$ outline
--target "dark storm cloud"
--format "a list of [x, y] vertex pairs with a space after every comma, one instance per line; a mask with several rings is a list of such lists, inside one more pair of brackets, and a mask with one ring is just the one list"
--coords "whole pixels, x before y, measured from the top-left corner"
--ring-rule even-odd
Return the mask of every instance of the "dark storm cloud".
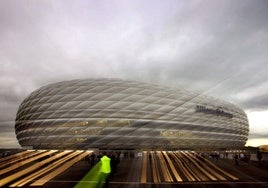
[[243, 107], [247, 109], [260, 111], [261, 110], [267, 110], [268, 108], [268, 93], [265, 94], [260, 96], [256, 96], [250, 99], [245, 100], [242, 104], [242, 108]]
[[[232, 95], [235, 99], [235, 95], [250, 87], [253, 87], [268, 80], [268, 75], [262, 70], [267, 70], [268, 66], [266, 53], [268, 40], [267, 33], [267, 25], [264, 21], [268, 19], [267, 2], [261, 1], [258, 3], [248, 1], [244, 3], [238, 2], [230, 3], [220, 2], [210, 2], [210, 5], [199, 3], [193, 6], [191, 3], [183, 5], [173, 17], [164, 30], [158, 30], [150, 35], [144, 32], [141, 38], [145, 38], [144, 42], [140, 42], [139, 48], [135, 49], [135, 57], [123, 56], [122, 62], [132, 62], [123, 64], [125, 72], [129, 75], [141, 75], [142, 79], [146, 79], [153, 82], [200, 89], [215, 95]], [[211, 8], [215, 8], [215, 11], [210, 11]]]
[[[264, 20], [268, 20], [268, 14], [266, 3], [260, 4], [253, 2], [234, 6], [232, 3], [222, 4], [222, 6], [217, 6], [217, 2], [212, 2], [213, 5], [209, 6], [210, 8], [215, 6], [217, 10], [213, 11], [209, 11], [206, 9], [196, 8], [197, 14], [194, 14], [194, 18], [188, 18], [189, 24], [192, 28], [197, 29], [192, 33], [194, 42], [199, 43], [194, 48], [177, 59], [178, 63], [175, 62], [171, 64], [170, 69], [173, 76], [178, 78], [178, 74], [181, 77], [188, 78], [190, 84], [194, 80], [202, 80], [206, 82], [210, 82], [212, 87], [217, 84], [222, 82], [222, 86], [229, 89], [239, 87], [240, 91], [242, 89], [240, 84], [246, 88], [254, 81], [254, 84], [268, 80], [267, 74], [257, 80], [255, 78], [255, 74], [267, 68], [267, 54], [266, 56], [268, 37], [267, 38], [268, 27]], [[179, 31], [181, 27], [177, 26], [177, 30]], [[220, 9], [219, 13], [216, 11]]]
[[252, 139], [260, 138], [260, 139], [264, 138], [268, 138], [268, 134], [266, 133], [253, 133], [249, 135], [249, 138]]
[[9, 132], [14, 132], [14, 126], [11, 126], [9, 125], [14, 123], [11, 121], [2, 121], [0, 122], [1, 126], [1, 131], [7, 132], [11, 133]]
[[261, 110], [267, 110], [268, 79], [267, 69], [268, 70], [267, 56], [268, 46], [268, 2], [264, 0], [212, 1], [130, 1], [50, 1], [46, 0], [35, 1], [4, 0], [0, 2], [0, 102], [0, 122], [6, 121], [13, 122], [13, 127], [17, 109], [22, 100], [34, 90], [44, 85], [59, 81], [81, 78], [104, 77], [113, 77], [198, 90], [207, 94], [230, 100], [234, 102], [248, 110], [256, 109]]
[[0, 139], [0, 148], [18, 147], [19, 147], [18, 141], [15, 138], [15, 133], [14, 122], [12, 121], [0, 121], [0, 129], [2, 133]]

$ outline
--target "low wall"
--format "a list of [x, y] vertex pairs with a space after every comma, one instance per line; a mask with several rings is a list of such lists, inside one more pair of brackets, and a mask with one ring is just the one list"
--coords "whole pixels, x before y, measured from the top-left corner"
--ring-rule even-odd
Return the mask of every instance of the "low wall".
[[[257, 161], [258, 161], [257, 156], [257, 154], [251, 154], [250, 160]], [[268, 161], [268, 154], [262, 154], [262, 160], [267, 161]]]

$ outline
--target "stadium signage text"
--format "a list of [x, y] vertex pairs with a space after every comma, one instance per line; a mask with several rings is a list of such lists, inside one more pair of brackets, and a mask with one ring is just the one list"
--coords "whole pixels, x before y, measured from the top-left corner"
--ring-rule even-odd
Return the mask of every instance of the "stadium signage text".
[[232, 116], [234, 115], [230, 113], [223, 110], [219, 108], [215, 109], [209, 108], [205, 106], [200, 105], [196, 105], [196, 112], [201, 112], [205, 113], [218, 115], [223, 116], [230, 118], [234, 117]]

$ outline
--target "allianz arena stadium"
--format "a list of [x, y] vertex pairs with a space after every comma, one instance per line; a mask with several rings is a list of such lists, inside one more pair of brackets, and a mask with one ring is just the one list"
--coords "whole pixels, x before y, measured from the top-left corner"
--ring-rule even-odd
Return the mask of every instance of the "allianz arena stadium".
[[15, 126], [17, 138], [21, 146], [36, 149], [89, 149], [93, 148], [104, 149], [177, 149], [218, 148], [239, 148], [244, 146], [247, 140], [249, 129], [247, 117], [244, 111], [233, 104], [216, 99], [199, 93], [187, 91], [180, 89], [156, 85], [116, 79], [85, 79], [59, 82], [45, 86], [31, 93], [22, 103], [18, 109]]

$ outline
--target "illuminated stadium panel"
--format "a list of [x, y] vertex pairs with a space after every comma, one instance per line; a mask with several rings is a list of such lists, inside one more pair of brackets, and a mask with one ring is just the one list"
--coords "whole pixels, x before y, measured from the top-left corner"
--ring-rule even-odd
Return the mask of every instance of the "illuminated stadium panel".
[[153, 149], [196, 148], [236, 148], [244, 146], [247, 140], [249, 129], [247, 117], [244, 111], [234, 105], [199, 93], [191, 92], [180, 89], [156, 85], [116, 79], [88, 79], [84, 80], [79, 80], [65, 81], [45, 86], [31, 93], [22, 103], [18, 109], [15, 126], [17, 138], [21, 146], [46, 149], [86, 149], [90, 148], [111, 149]]

